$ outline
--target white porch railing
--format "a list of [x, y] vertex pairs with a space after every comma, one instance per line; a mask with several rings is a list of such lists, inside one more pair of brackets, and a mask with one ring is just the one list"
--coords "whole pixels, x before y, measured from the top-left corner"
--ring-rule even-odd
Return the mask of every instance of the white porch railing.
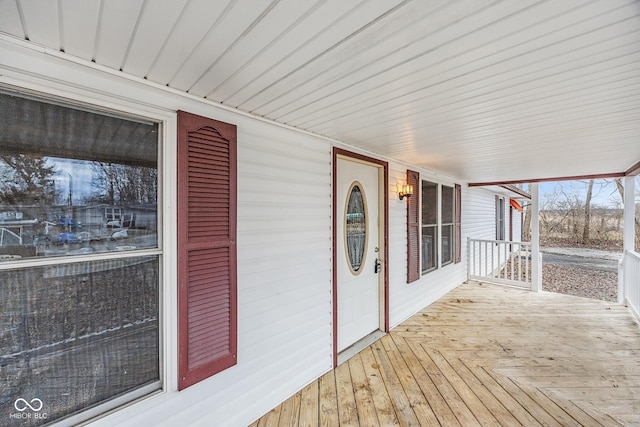
[[525, 242], [468, 239], [468, 279], [485, 281], [522, 287], [531, 289], [531, 243]]
[[624, 296], [623, 301], [634, 313], [636, 317], [640, 319], [640, 254], [636, 252], [627, 250], [623, 256], [622, 267], [623, 273], [622, 284]]
[[7, 244], [8, 245], [22, 245], [22, 239], [21, 235], [19, 235], [8, 229], [1, 226], [0, 231], [0, 246]]

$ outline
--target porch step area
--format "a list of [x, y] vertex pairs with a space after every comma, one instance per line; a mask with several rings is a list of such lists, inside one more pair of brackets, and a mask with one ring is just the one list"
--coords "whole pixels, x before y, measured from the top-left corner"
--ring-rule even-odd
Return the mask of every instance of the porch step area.
[[625, 307], [616, 304], [545, 292], [537, 293], [503, 286], [470, 283], [463, 285], [397, 327], [390, 333], [305, 388], [255, 422], [252, 426], [372, 426], [415, 425], [472, 426], [476, 425], [531, 426], [600, 426], [640, 425], [640, 327]]

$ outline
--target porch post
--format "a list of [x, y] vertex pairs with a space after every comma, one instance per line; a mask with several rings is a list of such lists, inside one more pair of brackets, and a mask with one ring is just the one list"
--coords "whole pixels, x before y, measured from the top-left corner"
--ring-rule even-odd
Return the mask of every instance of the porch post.
[[626, 300], [626, 294], [624, 272], [625, 251], [635, 251], [635, 181], [634, 176], [626, 176], [624, 179], [624, 209], [623, 218], [624, 222], [623, 235], [623, 252], [618, 264], [618, 283], [617, 302], [623, 304]]
[[635, 181], [634, 176], [626, 176], [624, 179], [624, 220], [623, 243], [623, 251], [631, 250], [631, 251], [635, 250]]
[[539, 199], [538, 184], [534, 183], [530, 184], [531, 204], [531, 266], [532, 270], [531, 275], [531, 290], [539, 293], [542, 289], [542, 267], [539, 240], [540, 236], [539, 227]]

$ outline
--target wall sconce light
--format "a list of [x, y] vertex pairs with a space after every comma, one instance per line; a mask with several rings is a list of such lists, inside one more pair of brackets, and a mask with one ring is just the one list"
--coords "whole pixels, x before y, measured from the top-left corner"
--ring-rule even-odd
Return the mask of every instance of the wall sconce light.
[[404, 197], [408, 198], [413, 195], [414, 191], [413, 185], [405, 184], [397, 184], [398, 190], [399, 200], [403, 200]]

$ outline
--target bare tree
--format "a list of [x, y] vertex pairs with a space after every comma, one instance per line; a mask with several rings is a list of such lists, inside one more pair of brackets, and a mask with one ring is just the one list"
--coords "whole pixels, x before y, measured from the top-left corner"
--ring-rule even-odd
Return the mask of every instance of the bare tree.
[[622, 182], [622, 178], [615, 178], [614, 181], [619, 194], [622, 205], [624, 205], [624, 186]]
[[587, 243], [590, 238], [590, 231], [591, 209], [591, 202], [593, 193], [594, 179], [589, 180], [586, 196], [584, 212], [584, 225], [582, 237], [582, 243]]
[[11, 155], [0, 155], [0, 160], [7, 166], [3, 168], [5, 176], [12, 176], [11, 182], [4, 182], [4, 187], [0, 195], [0, 199], [5, 203], [12, 204], [32, 204], [45, 205], [53, 203], [54, 197], [53, 178], [56, 172], [55, 167], [47, 165], [47, 160], [43, 157], [31, 156], [23, 154]]
[[94, 173], [92, 184], [95, 190], [93, 198], [96, 201], [100, 201], [111, 205], [133, 203], [155, 203], [157, 199], [157, 169], [153, 168], [139, 167], [117, 164], [98, 162], [94, 162]]

